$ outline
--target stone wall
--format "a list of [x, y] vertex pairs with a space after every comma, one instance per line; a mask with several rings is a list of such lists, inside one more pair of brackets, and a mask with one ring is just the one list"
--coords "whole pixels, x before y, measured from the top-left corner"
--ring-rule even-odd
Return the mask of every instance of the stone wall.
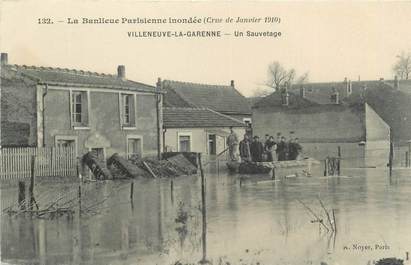
[[20, 75], [20, 74], [10, 71], [2, 67], [0, 84], [1, 86], [1, 144], [3, 147], [12, 146], [37, 146], [37, 111], [36, 84], [31, 80]]

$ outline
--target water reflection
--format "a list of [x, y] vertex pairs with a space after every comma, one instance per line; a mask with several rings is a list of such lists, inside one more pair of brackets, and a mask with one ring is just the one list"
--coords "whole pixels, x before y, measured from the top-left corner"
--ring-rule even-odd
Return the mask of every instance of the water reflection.
[[[304, 177], [270, 181], [247, 180], [240, 185], [238, 177], [222, 171], [207, 174], [208, 254], [210, 261], [228, 261], [232, 264], [240, 263], [249, 264], [272, 264], [276, 260], [280, 264], [318, 264], [322, 261], [332, 264], [336, 262], [343, 264], [365, 264], [369, 261], [391, 256], [403, 257], [411, 245], [411, 227], [409, 222], [411, 215], [408, 210], [411, 185], [408, 171], [398, 172], [390, 179], [386, 171], [378, 169], [344, 171], [344, 177]], [[133, 202], [130, 201], [130, 182], [83, 183], [84, 198], [90, 200], [109, 197], [100, 207], [101, 214], [90, 216], [75, 216], [71, 219], [63, 217], [52, 220], [42, 220], [19, 217], [1, 216], [1, 259], [6, 262], [20, 264], [30, 262], [38, 264], [173, 264], [177, 261], [198, 262], [201, 258], [201, 190], [199, 177], [193, 176], [171, 180], [135, 180]], [[335, 209], [337, 224], [337, 234], [328, 232], [317, 223], [312, 223], [313, 216], [297, 201], [302, 201], [325, 219], [325, 214], [318, 202], [319, 197], [328, 210]], [[52, 184], [42, 183], [36, 187], [38, 194], [45, 191], [56, 194], [78, 187], [70, 183]], [[369, 251], [345, 250], [346, 245], [351, 248], [353, 244], [368, 245], [387, 245], [390, 249]], [[5, 201], [17, 200], [15, 193], [18, 184], [2, 189], [1, 199]]]

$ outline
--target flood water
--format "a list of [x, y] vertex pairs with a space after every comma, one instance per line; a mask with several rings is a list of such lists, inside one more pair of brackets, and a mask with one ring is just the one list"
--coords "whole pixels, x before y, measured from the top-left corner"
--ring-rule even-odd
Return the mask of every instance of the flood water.
[[[207, 233], [207, 259], [214, 264], [319, 264], [372, 264], [373, 260], [389, 257], [405, 258], [405, 253], [411, 251], [411, 170], [395, 170], [391, 179], [385, 169], [357, 169], [343, 170], [343, 176], [326, 178], [321, 176], [289, 178], [277, 181], [263, 180], [256, 177], [240, 181], [239, 175], [230, 175], [223, 171], [218, 173], [212, 168], [206, 173]], [[64, 216], [50, 220], [43, 220], [3, 215], [1, 219], [1, 259], [3, 263], [18, 264], [178, 264], [197, 263], [202, 257], [201, 180], [199, 176], [175, 178], [172, 184], [170, 179], [134, 180], [134, 202], [130, 202], [130, 181], [110, 181], [102, 183], [82, 183], [83, 205], [105, 198], [97, 207], [98, 213], [68, 218]], [[79, 184], [72, 181], [38, 181], [35, 190], [39, 205], [44, 200], [72, 193], [76, 196]], [[317, 222], [312, 222], [315, 218], [305, 205], [328, 224], [325, 212], [320, 205], [319, 197], [330, 214], [334, 208], [337, 233], [328, 232]], [[3, 183], [1, 190], [2, 208], [9, 202], [17, 201], [17, 184]], [[367, 251], [360, 247], [370, 246]], [[356, 250], [354, 244], [360, 246]]]

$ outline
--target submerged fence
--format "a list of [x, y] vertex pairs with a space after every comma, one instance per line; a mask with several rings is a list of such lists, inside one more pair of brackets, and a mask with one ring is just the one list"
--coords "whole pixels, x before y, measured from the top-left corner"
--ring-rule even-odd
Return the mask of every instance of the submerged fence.
[[32, 169], [32, 162], [34, 162], [34, 176], [75, 176], [77, 169], [77, 161], [75, 149], [71, 147], [48, 147], [44, 148], [28, 147], [23, 147], [21, 148], [4, 148], [0, 149], [0, 179], [17, 179], [30, 177]]

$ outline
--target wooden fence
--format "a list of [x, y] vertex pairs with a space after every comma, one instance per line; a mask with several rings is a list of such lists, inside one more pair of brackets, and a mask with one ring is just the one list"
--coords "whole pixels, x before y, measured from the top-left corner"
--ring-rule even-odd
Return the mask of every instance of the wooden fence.
[[35, 156], [35, 163], [34, 172], [35, 176], [75, 176], [77, 171], [77, 160], [74, 148], [68, 147], [56, 147], [38, 148], [32, 147], [27, 148], [4, 148], [0, 149], [0, 179], [17, 179], [30, 177], [31, 171], [31, 165], [32, 157]]

